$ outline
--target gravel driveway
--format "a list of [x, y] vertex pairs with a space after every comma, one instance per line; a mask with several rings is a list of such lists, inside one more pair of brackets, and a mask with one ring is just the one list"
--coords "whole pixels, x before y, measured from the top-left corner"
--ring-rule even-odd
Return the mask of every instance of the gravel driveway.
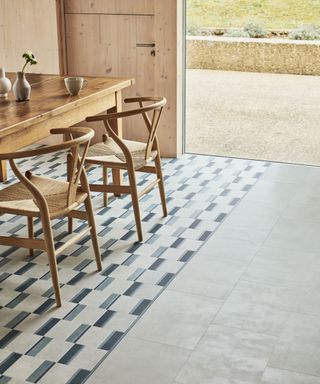
[[269, 160], [293, 163], [320, 165], [320, 76], [309, 76], [278, 74], [234, 72], [192, 69], [187, 71], [187, 127], [186, 148], [188, 152], [264, 160]]

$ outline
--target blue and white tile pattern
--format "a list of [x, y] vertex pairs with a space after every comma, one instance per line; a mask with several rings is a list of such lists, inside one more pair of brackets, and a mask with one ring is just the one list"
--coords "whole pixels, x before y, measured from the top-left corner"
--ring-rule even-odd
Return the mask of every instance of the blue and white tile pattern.
[[[0, 383], [58, 383], [79, 384], [85, 382], [89, 375], [110, 352], [132, 326], [213, 233], [223, 220], [257, 181], [267, 167], [268, 163], [193, 155], [185, 155], [179, 159], [163, 161], [169, 216], [163, 219], [157, 188], [141, 199], [144, 236], [144, 243], [136, 243], [135, 225], [129, 196], [111, 200], [108, 208], [102, 207], [102, 194], [93, 194], [93, 198], [104, 269], [101, 273], [96, 273], [90, 238], [86, 237], [66, 250], [58, 259], [63, 305], [57, 309], [54, 300], [46, 254], [36, 251], [34, 257], [30, 258], [26, 249], [0, 247]], [[21, 168], [52, 177], [65, 174], [65, 154], [59, 154], [51, 157], [44, 156], [21, 162]], [[1, 235], [26, 236], [26, 218], [4, 215], [0, 219]], [[68, 240], [66, 218], [53, 221], [55, 238], [60, 244]], [[92, 182], [101, 178], [101, 168], [90, 170], [89, 177]], [[139, 187], [143, 186], [154, 175], [139, 175]], [[36, 220], [36, 236], [42, 236], [41, 224]], [[85, 224], [75, 221], [76, 232]]]

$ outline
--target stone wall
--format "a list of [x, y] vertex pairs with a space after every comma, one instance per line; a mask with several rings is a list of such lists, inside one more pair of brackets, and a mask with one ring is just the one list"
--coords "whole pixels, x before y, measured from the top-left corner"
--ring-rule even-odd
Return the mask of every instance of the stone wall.
[[191, 37], [187, 36], [187, 68], [198, 69], [206, 69], [238, 71], [280, 73], [311, 75], [320, 75], [320, 41], [302, 41], [279, 39], [263, 39], [241, 38], [216, 37], [212, 36]]

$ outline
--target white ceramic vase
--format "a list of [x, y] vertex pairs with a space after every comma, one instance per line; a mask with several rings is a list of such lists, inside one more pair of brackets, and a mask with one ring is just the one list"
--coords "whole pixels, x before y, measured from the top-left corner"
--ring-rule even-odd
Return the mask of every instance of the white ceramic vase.
[[29, 83], [26, 79], [25, 74], [24, 72], [17, 72], [17, 77], [13, 85], [13, 92], [16, 98], [16, 101], [20, 102], [22, 101], [26, 101], [30, 99], [31, 89], [31, 87]]
[[11, 89], [11, 82], [5, 75], [5, 68], [0, 68], [0, 97], [7, 97], [8, 95], [8, 93]]

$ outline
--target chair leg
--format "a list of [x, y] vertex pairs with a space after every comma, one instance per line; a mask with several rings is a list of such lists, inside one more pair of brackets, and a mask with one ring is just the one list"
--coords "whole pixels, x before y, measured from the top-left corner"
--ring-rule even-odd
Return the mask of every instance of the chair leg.
[[160, 195], [162, 206], [163, 212], [163, 216], [166, 217], [167, 215], [167, 209], [165, 192], [164, 185], [162, 170], [161, 165], [161, 160], [159, 155], [157, 155], [155, 159], [155, 164], [157, 177], [159, 180], [158, 184]]
[[[121, 185], [122, 183], [122, 171], [118, 169], [112, 169], [112, 174], [113, 184], [116, 185]], [[121, 197], [121, 194], [119, 193], [114, 193], [114, 196], [117, 197]]]
[[53, 239], [52, 230], [50, 224], [50, 220], [46, 218], [42, 218], [42, 222], [44, 238], [46, 247], [46, 251], [48, 256], [49, 266], [51, 274], [52, 282], [55, 295], [56, 303], [58, 307], [61, 307], [62, 303], [61, 299], [61, 295], [59, 283], [58, 273], [54, 243]]
[[70, 235], [73, 231], [73, 218], [69, 217], [68, 218], [68, 232]]
[[97, 235], [95, 222], [92, 204], [90, 194], [85, 201], [85, 205], [87, 216], [88, 222], [91, 228], [90, 232], [91, 234], [91, 238], [95, 256], [96, 263], [98, 271], [102, 271], [102, 265], [100, 251]]
[[[27, 217], [28, 227], [28, 235], [29, 239], [33, 239], [34, 237], [34, 228], [33, 217]], [[34, 250], [33, 249], [29, 249], [29, 255], [31, 258], [34, 254]]]
[[128, 175], [131, 193], [132, 202], [135, 218], [137, 233], [138, 237], [138, 241], [143, 241], [142, 227], [141, 222], [138, 193], [136, 182], [135, 173], [133, 169], [128, 169]]
[[[70, 181], [72, 169], [72, 165], [73, 159], [71, 154], [69, 153], [67, 156], [67, 180]], [[73, 219], [70, 217], [68, 217], [68, 232], [70, 235], [73, 231]]]
[[[104, 166], [102, 166], [103, 174], [103, 183], [104, 185], [108, 185], [108, 168]], [[103, 201], [104, 207], [107, 207], [108, 203], [108, 194], [107, 192], [103, 192]]]

